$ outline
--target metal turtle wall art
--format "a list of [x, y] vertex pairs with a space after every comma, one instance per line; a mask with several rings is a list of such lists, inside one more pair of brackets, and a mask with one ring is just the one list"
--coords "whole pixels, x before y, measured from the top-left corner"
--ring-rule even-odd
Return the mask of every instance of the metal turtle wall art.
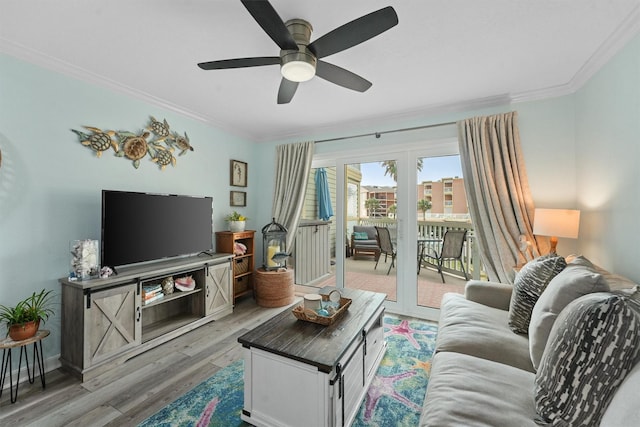
[[96, 127], [84, 126], [83, 127], [93, 133], [90, 134], [72, 129], [73, 132], [77, 134], [82, 145], [87, 146], [96, 152], [96, 157], [101, 157], [102, 153], [112, 147], [117, 153], [119, 148], [117, 143], [113, 138], [117, 133], [111, 130], [105, 132]]
[[153, 148], [149, 151], [153, 152], [151, 160], [159, 165], [161, 170], [164, 170], [167, 165], [171, 164], [175, 167], [176, 163], [176, 159], [173, 155], [174, 148], [166, 148], [162, 146], [157, 144], [153, 144]]
[[89, 132], [71, 129], [78, 137], [81, 144], [96, 152], [96, 157], [101, 157], [103, 152], [113, 148], [115, 156], [131, 160], [134, 168], [138, 169], [143, 158], [148, 154], [151, 162], [156, 163], [162, 171], [169, 165], [176, 166], [176, 158], [173, 154], [175, 150], [179, 150], [179, 156], [183, 156], [190, 151], [194, 151], [186, 131], [182, 137], [178, 132], [172, 131], [166, 119], [159, 121], [153, 116], [149, 116], [149, 120], [145, 128], [137, 132], [125, 131], [102, 130], [96, 127], [82, 126]]
[[170, 135], [170, 127], [165, 118], [163, 122], [158, 121], [152, 116], [150, 116], [150, 121], [146, 129], [154, 134], [155, 136], [154, 142], [161, 143], [159, 142], [164, 142], [166, 138]]
[[149, 145], [146, 139], [150, 133], [145, 131], [140, 134], [135, 134], [127, 131], [123, 131], [118, 133], [118, 137], [122, 148], [116, 155], [120, 157], [125, 157], [133, 161], [133, 166], [137, 169], [140, 164], [140, 159], [146, 156], [146, 155], [149, 150]]
[[172, 132], [171, 136], [168, 140], [171, 145], [178, 148], [180, 150], [179, 156], [183, 155], [188, 151], [194, 151], [194, 148], [190, 144], [188, 136], [186, 132], [184, 133], [184, 137], [175, 132]]

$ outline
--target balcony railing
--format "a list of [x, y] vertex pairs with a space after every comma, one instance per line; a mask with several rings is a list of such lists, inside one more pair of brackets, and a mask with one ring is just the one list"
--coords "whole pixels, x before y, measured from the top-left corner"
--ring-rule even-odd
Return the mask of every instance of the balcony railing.
[[[467, 230], [466, 240], [463, 249], [462, 260], [465, 269], [469, 277], [478, 280], [485, 275], [483, 269], [474, 232], [473, 225], [468, 221], [459, 221], [443, 219], [444, 220], [418, 220], [418, 236], [427, 237], [435, 241], [426, 243], [425, 251], [430, 251], [435, 250], [438, 254], [440, 242], [443, 238], [447, 230]], [[358, 222], [359, 225], [363, 225], [380, 226], [389, 228], [392, 239], [395, 241], [397, 233], [397, 224], [395, 219], [383, 218], [361, 218]], [[445, 261], [443, 265], [443, 271], [453, 274], [457, 276], [463, 277], [463, 271], [459, 261]], [[429, 267], [434, 265], [423, 262], [423, 266]]]

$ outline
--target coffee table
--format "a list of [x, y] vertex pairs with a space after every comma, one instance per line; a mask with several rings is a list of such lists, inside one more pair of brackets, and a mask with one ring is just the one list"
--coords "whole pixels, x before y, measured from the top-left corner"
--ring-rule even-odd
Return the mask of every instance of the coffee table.
[[[244, 407], [241, 416], [243, 420], [256, 426], [275, 427], [324, 427], [349, 426], [354, 418], [386, 349], [383, 332], [384, 294], [350, 289], [339, 289], [343, 297], [352, 299], [352, 303], [347, 312], [332, 325], [326, 326], [299, 320], [288, 309], [237, 339], [243, 346], [244, 360]], [[336, 287], [325, 287], [318, 292], [326, 295]]]

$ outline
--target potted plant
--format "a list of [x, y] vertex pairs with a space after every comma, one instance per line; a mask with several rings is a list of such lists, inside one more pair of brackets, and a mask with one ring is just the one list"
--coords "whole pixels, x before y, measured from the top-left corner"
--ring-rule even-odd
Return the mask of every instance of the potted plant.
[[0, 322], [6, 323], [9, 337], [15, 341], [23, 340], [31, 337], [35, 335], [40, 325], [40, 321], [45, 322], [54, 312], [52, 307], [53, 303], [53, 291], [44, 289], [38, 293], [33, 292], [33, 294], [25, 299], [18, 302], [15, 306], [11, 307], [0, 305]]
[[245, 230], [245, 227], [247, 218], [235, 211], [225, 217], [225, 219], [229, 224], [230, 231], [235, 232], [240, 232]]

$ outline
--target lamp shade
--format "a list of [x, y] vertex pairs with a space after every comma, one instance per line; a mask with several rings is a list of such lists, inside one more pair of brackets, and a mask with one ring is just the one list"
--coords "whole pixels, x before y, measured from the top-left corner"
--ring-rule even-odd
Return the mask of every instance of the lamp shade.
[[534, 217], [533, 232], [534, 235], [550, 236], [555, 237], [574, 238], [578, 238], [580, 210], [552, 209], [535, 209]]

